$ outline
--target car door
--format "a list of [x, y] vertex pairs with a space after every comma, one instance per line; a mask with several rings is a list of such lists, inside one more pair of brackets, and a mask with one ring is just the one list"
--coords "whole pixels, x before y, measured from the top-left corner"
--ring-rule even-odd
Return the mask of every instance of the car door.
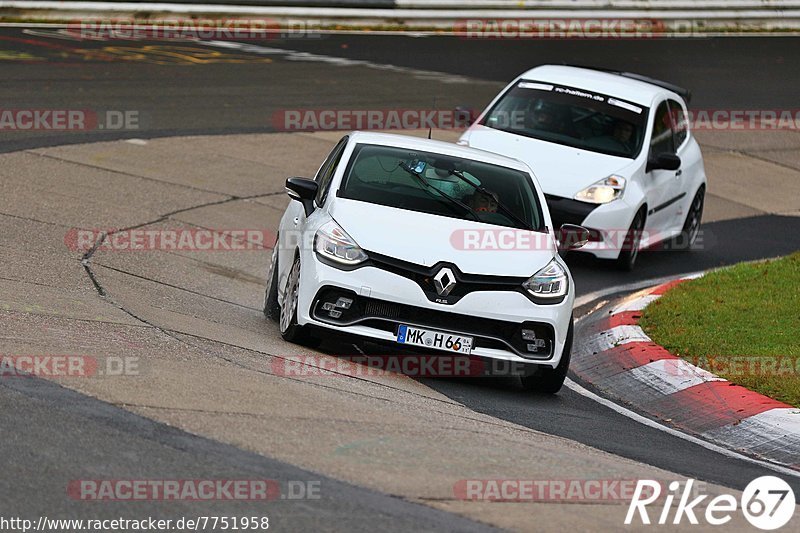
[[[648, 211], [647, 216], [646, 228], [650, 233], [651, 240], [654, 232], [662, 232], [669, 227], [675, 211], [676, 170], [653, 169], [645, 174], [644, 185], [647, 192]], [[651, 129], [649, 152], [649, 160], [663, 153], [675, 153], [674, 136], [674, 131], [671, 124], [672, 120], [668, 102], [664, 98], [656, 108]]]
[[[295, 252], [299, 246], [311, 244], [312, 239], [304, 238], [307, 220], [301, 202], [290, 201], [281, 223], [281, 245], [278, 256], [279, 272], [279, 287], [281, 291], [284, 286], [286, 278], [294, 258]], [[349, 137], [345, 135], [331, 151], [319, 169], [315, 177], [318, 187], [318, 192], [314, 203], [321, 207], [325, 202], [331, 180], [340, 161]]]
[[686, 215], [684, 207], [692, 200], [687, 198], [691, 191], [691, 187], [695, 180], [693, 174], [699, 166], [699, 151], [691, 149], [689, 142], [687, 113], [685, 107], [676, 100], [668, 99], [670, 110], [674, 142], [676, 149], [676, 154], [681, 158], [681, 166], [676, 172], [670, 197], [676, 199], [675, 203], [668, 208], [668, 213], [664, 213], [670, 218], [666, 221], [667, 227], [682, 228]]

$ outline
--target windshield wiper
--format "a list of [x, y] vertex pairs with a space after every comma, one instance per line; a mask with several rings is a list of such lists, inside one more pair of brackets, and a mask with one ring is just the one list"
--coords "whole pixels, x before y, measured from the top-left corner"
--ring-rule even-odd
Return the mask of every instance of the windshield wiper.
[[417, 178], [426, 188], [425, 190], [434, 190], [441, 197], [460, 207], [470, 214], [475, 220], [481, 222], [479, 215], [469, 206], [461, 201], [443, 192], [434, 186], [422, 175], [404, 161], [401, 161], [398, 166], [411, 175]]
[[524, 229], [530, 231], [535, 231], [530, 224], [517, 215], [501, 202], [497, 197], [484, 187], [476, 184], [464, 176], [463, 172], [456, 170], [449, 170], [449, 173], [457, 177], [471, 186], [480, 193], [490, 198], [497, 203], [499, 209], [505, 213], [508, 217], [514, 221]]

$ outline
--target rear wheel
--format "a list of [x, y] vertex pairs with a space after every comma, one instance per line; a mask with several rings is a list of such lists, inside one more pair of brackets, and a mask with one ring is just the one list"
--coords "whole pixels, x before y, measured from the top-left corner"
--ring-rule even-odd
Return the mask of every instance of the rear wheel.
[[701, 223], [704, 205], [704, 198], [705, 188], [701, 187], [697, 192], [691, 204], [684, 223], [681, 235], [679, 248], [687, 250], [691, 248], [695, 243], [698, 236]]
[[645, 214], [644, 207], [637, 212], [625, 237], [622, 248], [616, 262], [618, 268], [625, 271], [631, 271], [634, 267], [639, 254], [639, 248], [644, 227], [645, 221]]
[[559, 392], [563, 385], [567, 375], [571, 358], [571, 350], [573, 338], [573, 320], [571, 319], [560, 362], [555, 368], [545, 367], [541, 367], [530, 375], [521, 376], [522, 387], [526, 390], [531, 390], [542, 393], [553, 394]]

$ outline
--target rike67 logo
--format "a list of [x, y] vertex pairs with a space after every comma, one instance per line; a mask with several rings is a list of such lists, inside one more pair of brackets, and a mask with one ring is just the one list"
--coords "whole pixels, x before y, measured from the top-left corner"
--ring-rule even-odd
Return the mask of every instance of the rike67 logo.
[[[744, 490], [740, 502], [731, 494], [720, 494], [706, 503], [704, 513], [699, 512], [708, 494], [701, 495], [691, 499], [694, 480], [690, 479], [683, 486], [681, 492], [681, 483], [674, 481], [669, 484], [667, 494], [662, 498], [662, 487], [659, 482], [650, 480], [638, 480], [624, 523], [628, 526], [634, 522], [637, 515], [642, 524], [648, 525], [652, 523], [663, 525], [671, 522], [674, 526], [683, 523], [684, 518], [692, 525], [699, 524], [698, 516], [705, 519], [706, 523], [712, 525], [723, 525], [729, 522], [739, 507], [747, 520], [752, 526], [762, 530], [775, 530], [784, 526], [790, 521], [795, 511], [795, 496], [791, 487], [782, 479], [772, 476], [764, 476], [751, 481]], [[659, 506], [661, 510], [652, 519], [647, 510], [658, 511]], [[673, 511], [673, 504], [676, 499], [677, 504]], [[647, 508], [658, 501], [657, 505]]]

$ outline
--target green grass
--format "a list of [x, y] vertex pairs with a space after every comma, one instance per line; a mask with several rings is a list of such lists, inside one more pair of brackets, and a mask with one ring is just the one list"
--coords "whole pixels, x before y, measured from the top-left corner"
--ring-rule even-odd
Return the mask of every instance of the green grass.
[[800, 251], [778, 260], [741, 264], [707, 274], [703, 277], [680, 284], [645, 309], [640, 324], [649, 337], [672, 353], [733, 382], [800, 408]]

